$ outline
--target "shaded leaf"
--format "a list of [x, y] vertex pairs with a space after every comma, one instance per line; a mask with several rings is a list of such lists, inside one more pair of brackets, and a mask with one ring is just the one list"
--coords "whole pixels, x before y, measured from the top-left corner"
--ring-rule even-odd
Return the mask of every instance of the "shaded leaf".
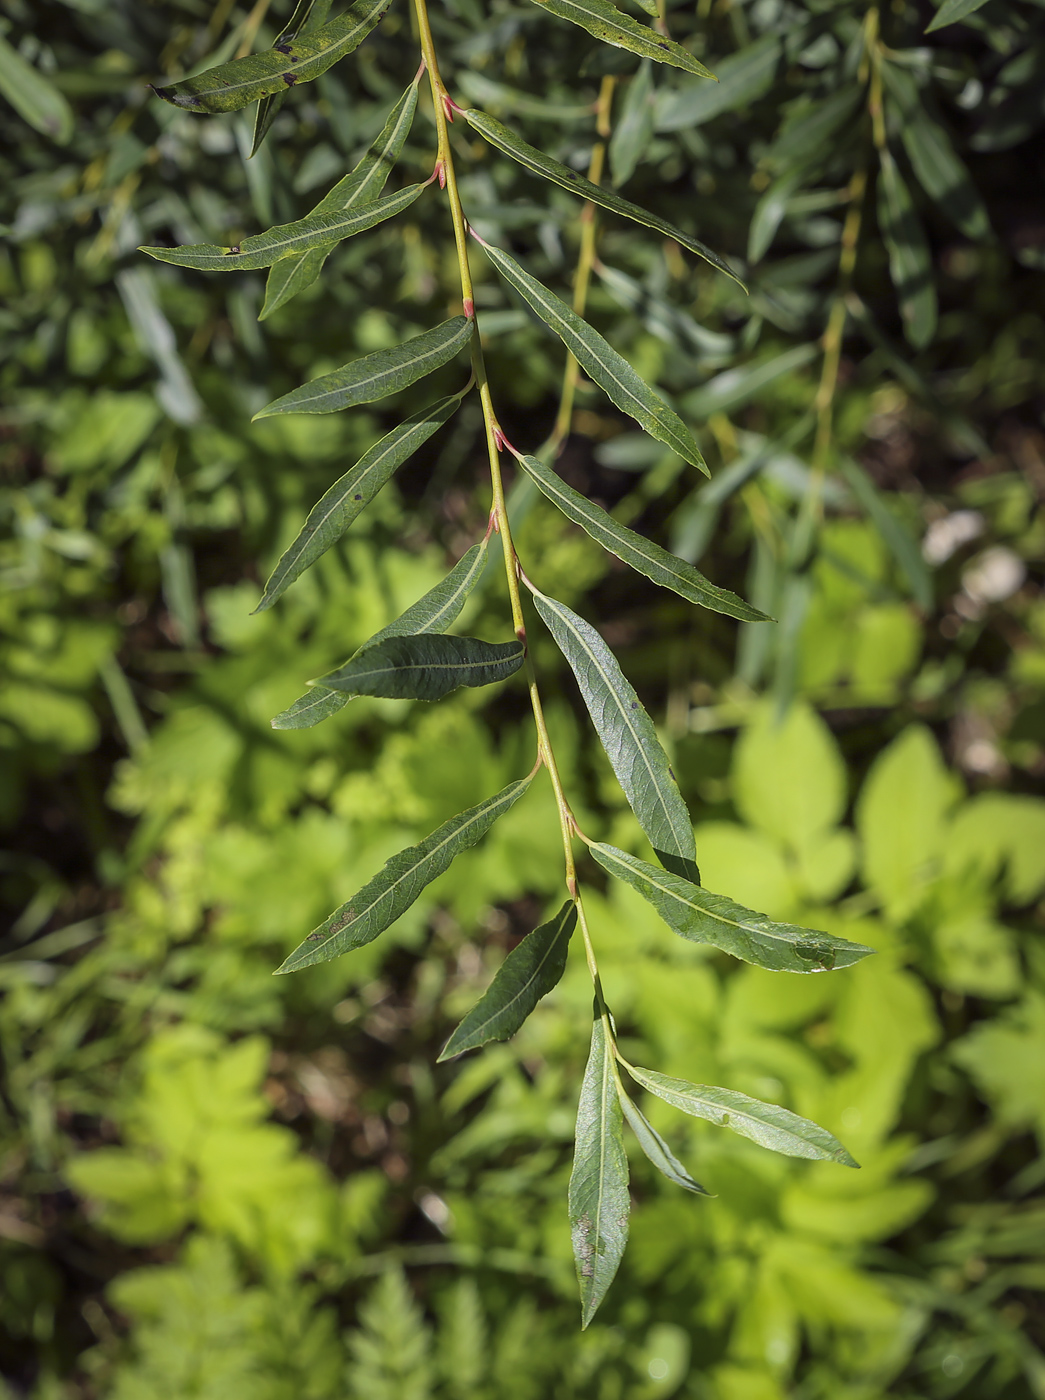
[[[485, 571], [488, 546], [487, 537], [469, 549], [449, 574], [392, 622], [368, 640], [366, 647], [394, 636], [441, 632], [457, 618], [465, 602]], [[276, 729], [298, 729], [311, 727], [337, 712], [353, 698], [350, 694], [315, 685], [285, 711], [273, 718], [272, 727]]]
[[795, 107], [785, 120], [773, 142], [763, 158], [767, 164], [779, 167], [788, 167], [796, 164], [807, 165], [835, 152], [838, 145], [837, 133], [849, 123], [864, 100], [864, 88], [852, 81], [826, 97], [810, 97]]
[[689, 813], [651, 720], [602, 637], [592, 626], [558, 601], [535, 592], [533, 601], [574, 673], [597, 734], [630, 805], [660, 859], [673, 868], [699, 879], [693, 834]]
[[0, 36], [0, 92], [28, 124], [60, 145], [67, 145], [74, 133], [75, 121], [73, 111], [60, 91], [4, 39]]
[[818, 931], [769, 920], [765, 915], [749, 910], [722, 895], [714, 894], [669, 871], [661, 870], [617, 848], [594, 842], [589, 849], [598, 863], [611, 874], [625, 881], [646, 898], [675, 933], [697, 943], [708, 943], [747, 962], [770, 970], [808, 973], [847, 967], [872, 953], [873, 949]]
[[602, 1018], [596, 1013], [592, 1033], [591, 1048], [582, 1083], [577, 1116], [574, 1159], [569, 1186], [569, 1217], [582, 1306], [582, 1328], [588, 1325], [602, 1301], [619, 1266], [627, 1241], [630, 1202], [627, 1160], [623, 1140], [622, 1112], [615, 1081], [613, 1053]]
[[714, 78], [709, 70], [680, 45], [634, 20], [606, 0], [534, 0], [543, 10], [578, 25], [601, 41], [660, 63], [664, 63], [707, 78]]
[[636, 420], [650, 434], [709, 475], [700, 451], [682, 420], [641, 378], [626, 360], [606, 342], [604, 338], [562, 301], [528, 273], [507, 253], [493, 245], [483, 244], [487, 255], [504, 277], [525, 299], [545, 324], [560, 338], [592, 380], [601, 387], [616, 406]]
[[[418, 84], [416, 80], [408, 88], [390, 114], [381, 132], [354, 169], [337, 183], [309, 214], [316, 216], [360, 207], [377, 199], [401, 151], [415, 114], [418, 96]], [[263, 320], [316, 280], [334, 244], [281, 259], [271, 267], [267, 281], [264, 304], [258, 318]]]
[[552, 468], [534, 456], [520, 456], [519, 463], [548, 499], [606, 549], [652, 581], [670, 589], [689, 602], [743, 621], [767, 620], [765, 615], [728, 590], [713, 585], [695, 568], [658, 545], [619, 523], [610, 515], [564, 482]]
[[326, 413], [378, 400], [406, 388], [447, 363], [468, 344], [474, 330], [475, 320], [462, 315], [453, 318], [399, 345], [369, 354], [305, 384], [269, 404], [254, 415], [254, 420], [289, 412]]
[[705, 418], [714, 413], [728, 413], [748, 402], [770, 384], [790, 374], [818, 357], [820, 352], [816, 344], [807, 343], [796, 346], [764, 362], [738, 366], [722, 372], [701, 387], [686, 394], [682, 402], [687, 412], [695, 417]]
[[292, 952], [276, 972], [285, 973], [326, 961], [370, 942], [388, 927], [419, 897], [421, 891], [447, 869], [457, 854], [475, 845], [499, 817], [505, 814], [527, 790], [531, 776], [505, 787], [499, 794], [450, 819], [420, 843], [395, 854], [372, 880], [348, 901], [341, 905]]
[[461, 686], [478, 687], [502, 681], [519, 669], [523, 662], [524, 648], [521, 642], [490, 643], [477, 638], [428, 634], [397, 636], [366, 646], [340, 668], [320, 678], [318, 684], [326, 688], [360, 695], [433, 701]]
[[599, 206], [652, 229], [679, 243], [743, 286], [739, 278], [726, 262], [701, 242], [684, 233], [673, 225], [625, 199], [614, 191], [595, 184], [576, 171], [554, 160], [526, 142], [503, 123], [476, 108], [468, 108], [463, 114], [467, 121], [492, 144], [531, 172], [549, 180]]
[[630, 178], [646, 151], [653, 132], [653, 111], [654, 89], [651, 64], [644, 60], [628, 86], [623, 104], [609, 143], [609, 155], [614, 185], [619, 188]]
[[725, 112], [734, 110], [763, 95], [770, 87], [783, 58], [784, 48], [779, 35], [767, 34], [735, 54], [716, 63], [717, 84], [702, 82], [686, 82], [675, 89], [663, 89], [657, 94], [654, 113], [655, 129], [659, 132], [693, 128]]
[[790, 171], [769, 185], [755, 207], [749, 231], [747, 255], [749, 263], [755, 264], [760, 261], [771, 245], [787, 210], [788, 203], [804, 176], [804, 172], [799, 168]]
[[425, 184], [413, 184], [395, 193], [352, 210], [310, 216], [245, 239], [241, 244], [230, 247], [202, 244], [173, 248], [143, 247], [138, 250], [161, 261], [205, 271], [237, 271], [272, 266], [281, 258], [332, 245], [346, 238], [365, 231], [403, 211], [415, 201], [425, 188]]
[[569, 942], [576, 924], [577, 916], [574, 901], [568, 900], [553, 919], [535, 929], [506, 957], [487, 991], [457, 1027], [439, 1057], [441, 1062], [493, 1040], [507, 1040], [517, 1032], [542, 997], [557, 985], [565, 969]]
[[[277, 36], [274, 42], [274, 48], [288, 40], [293, 40], [298, 34], [311, 32], [321, 27], [327, 19], [331, 5], [331, 0], [298, 0], [288, 24]], [[287, 89], [261, 99], [257, 107], [250, 157], [256, 154], [285, 100]]]
[[945, 0], [924, 32], [929, 33], [962, 20], [979, 9], [985, 4], [987, 0]]
[[299, 575], [339, 539], [400, 465], [405, 461], [445, 423], [460, 406], [461, 395], [443, 399], [411, 416], [375, 444], [348, 472], [332, 485], [312, 510], [297, 537], [281, 558], [268, 581], [256, 611], [266, 611]]
[[707, 1196], [711, 1194], [694, 1180], [674, 1155], [664, 1140], [648, 1121], [623, 1088], [618, 1086], [621, 1108], [643, 1151], [652, 1164], [665, 1176], [676, 1184], [691, 1192]]
[[391, 0], [357, 0], [344, 14], [308, 34], [300, 34], [290, 42], [282, 42], [267, 52], [238, 59], [167, 87], [155, 88], [157, 95], [176, 106], [204, 114], [239, 110], [253, 102], [319, 76], [341, 58], [354, 50], [378, 23], [391, 4]]
[[919, 543], [903, 523], [888, 507], [863, 468], [851, 458], [843, 456], [839, 460], [839, 468], [857, 499], [867, 512], [909, 582], [915, 600], [923, 611], [930, 612], [933, 605], [933, 588], [931, 574], [923, 556]]
[[721, 1088], [694, 1084], [645, 1069], [628, 1066], [628, 1073], [642, 1086], [673, 1106], [693, 1116], [727, 1127], [762, 1146], [785, 1155], [816, 1160], [831, 1160], [853, 1168], [860, 1166], [833, 1135], [818, 1125], [776, 1105], [767, 1104], [743, 1094]]
[[878, 189], [878, 218], [880, 230], [888, 252], [890, 273], [898, 295], [906, 339], [916, 348], [924, 348], [932, 337], [936, 327], [937, 313], [936, 294], [932, 276], [931, 255], [924, 231], [915, 211], [909, 192], [889, 151], [884, 149], [880, 154]]

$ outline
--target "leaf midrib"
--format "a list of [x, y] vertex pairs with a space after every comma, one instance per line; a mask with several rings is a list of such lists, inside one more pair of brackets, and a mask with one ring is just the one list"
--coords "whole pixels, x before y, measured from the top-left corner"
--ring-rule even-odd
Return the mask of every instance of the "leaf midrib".
[[[474, 323], [466, 320], [464, 325], [456, 328], [453, 332], [438, 339], [435, 334], [439, 327], [416, 338], [421, 339], [426, 335], [433, 337], [424, 350], [410, 358], [397, 361], [386, 368], [377, 370], [368, 377], [349, 378], [339, 386], [314, 395], [297, 397], [285, 411], [291, 411], [305, 404], [315, 404], [351, 390], [362, 390], [367, 388], [429, 359], [448, 347], [456, 340], [470, 338]], [[394, 354], [395, 348], [406, 348], [407, 343], [403, 347], [392, 347], [377, 354]], [[331, 377], [344, 371], [332, 371]], [[350, 370], [352, 366], [346, 366], [343, 370]], [[291, 392], [302, 394], [300, 390]], [[293, 396], [286, 395], [285, 400]]]

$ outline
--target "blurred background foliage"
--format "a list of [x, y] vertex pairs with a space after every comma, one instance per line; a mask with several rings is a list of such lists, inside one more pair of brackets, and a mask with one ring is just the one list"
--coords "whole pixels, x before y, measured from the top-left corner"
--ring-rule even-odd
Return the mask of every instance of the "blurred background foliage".
[[[0, 945], [0, 1387], [32, 1400], [450, 1400], [454, 1397], [731, 1400], [1045, 1397], [1045, 962], [1040, 901], [1045, 890], [1045, 522], [1044, 15], [1032, 0], [995, 0], [926, 36], [933, 8], [905, 0], [704, 0], [669, 11], [670, 30], [721, 75], [720, 85], [648, 70], [516, 0], [451, 0], [435, 13], [451, 89], [522, 126], [531, 140], [583, 169], [594, 142], [593, 104], [606, 74], [616, 77], [612, 180], [746, 267], [751, 297], [641, 231], [605, 220], [589, 313], [697, 427], [714, 476], [709, 485], [582, 390], [559, 468], [570, 481], [782, 619], [738, 630], [628, 575], [520, 486], [512, 501], [529, 573], [597, 621], [660, 722], [693, 814], [707, 883], [751, 906], [871, 944], [879, 955], [832, 978], [773, 977], [672, 937], [635, 894], [615, 886], [592, 898], [605, 981], [630, 1057], [784, 1103], [839, 1133], [864, 1166], [858, 1174], [780, 1158], [648, 1103], [650, 1117], [718, 1199], [676, 1196], [636, 1158], [632, 1246], [597, 1323], [579, 1335], [563, 1195], [591, 994], [577, 965], [511, 1043], [436, 1069], [438, 1048], [507, 952], [558, 898], [557, 837], [549, 794], [537, 789], [380, 941], [339, 962], [273, 981], [271, 967], [393, 851], [525, 770], [533, 750], [518, 690], [461, 693], [433, 708], [363, 700], [314, 731], [272, 732], [268, 719], [433, 583], [486, 527], [479, 415], [469, 405], [272, 613], [251, 617], [262, 579], [327, 483], [394, 422], [398, 407], [249, 423], [261, 403], [348, 358], [398, 341], [454, 310], [451, 244], [432, 207], [335, 250], [325, 280], [258, 326], [260, 278], [209, 278], [143, 263], [138, 243], [233, 240], [306, 211], [370, 140], [416, 64], [408, 14], [397, 6], [353, 59], [292, 98], [258, 158], [243, 117], [198, 119], [149, 99], [145, 85], [271, 42], [287, 7], [192, 0], [1, 0], [0, 415], [0, 715], [3, 941]], [[552, 285], [568, 286], [579, 237], [577, 202], [535, 183], [467, 132], [458, 132], [468, 211], [485, 236], [513, 242]], [[521, 308], [484, 277], [477, 294], [502, 422], [531, 450], [553, 423], [562, 360]], [[641, 835], [588, 736], [553, 648], [534, 628], [532, 647], [553, 691], [550, 719], [585, 829], [641, 853]], [[504, 628], [497, 586], [469, 602], [468, 631]], [[422, 112], [403, 161], [425, 173], [434, 142]], [[845, 310], [836, 379], [819, 342]], [[843, 226], [856, 207], [855, 265], [838, 273]]]

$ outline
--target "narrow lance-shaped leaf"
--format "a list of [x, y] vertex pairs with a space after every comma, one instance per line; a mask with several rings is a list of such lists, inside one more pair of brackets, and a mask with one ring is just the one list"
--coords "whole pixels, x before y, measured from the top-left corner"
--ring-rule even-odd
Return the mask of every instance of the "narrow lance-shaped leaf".
[[842, 455], [839, 461], [839, 470], [846, 479], [859, 503], [863, 506], [909, 582], [915, 601], [927, 613], [933, 608], [933, 590], [932, 577], [917, 541], [909, 529], [888, 507], [864, 469], [853, 459]]
[[[312, 32], [318, 29], [326, 22], [331, 5], [331, 0], [298, 0], [288, 24], [278, 35], [273, 46], [277, 51], [279, 45], [295, 38], [300, 34]], [[257, 109], [250, 157], [256, 154], [284, 103], [289, 88], [260, 99]]]
[[613, 846], [593, 842], [590, 848], [593, 857], [606, 871], [629, 884], [647, 899], [674, 932], [691, 941], [710, 944], [747, 962], [770, 970], [808, 973], [848, 967], [875, 951], [871, 948], [821, 932], [771, 920], [721, 895], [714, 894], [667, 870], [661, 870]]
[[[456, 619], [470, 594], [485, 572], [488, 538], [484, 539], [470, 549], [444, 579], [396, 619], [369, 639], [355, 654], [390, 637], [442, 632]], [[353, 698], [352, 694], [316, 684], [290, 707], [272, 720], [272, 727], [278, 729], [298, 729], [311, 727], [337, 712]]]
[[451, 319], [399, 345], [371, 353], [301, 386], [269, 404], [253, 416], [255, 420], [283, 413], [327, 413], [378, 400], [408, 387], [447, 363], [469, 343], [474, 330], [475, 320], [462, 315]]
[[60, 145], [66, 145], [72, 138], [75, 127], [74, 113], [63, 95], [55, 86], [4, 39], [0, 36], [0, 92], [28, 124]]
[[247, 238], [240, 245], [187, 245], [175, 248], [143, 247], [139, 250], [161, 261], [198, 270], [230, 272], [271, 266], [282, 258], [316, 248], [327, 247], [368, 229], [402, 212], [416, 200], [426, 186], [422, 184], [414, 184], [383, 198], [352, 210], [308, 217]]
[[721, 1088], [694, 1084], [652, 1071], [629, 1066], [629, 1073], [642, 1086], [673, 1106], [693, 1116], [724, 1126], [766, 1148], [786, 1155], [816, 1160], [831, 1160], [856, 1169], [859, 1165], [833, 1135], [818, 1125], [776, 1105], [767, 1104], [743, 1094]]
[[711, 1194], [691, 1177], [685, 1168], [674, 1155], [664, 1140], [648, 1121], [623, 1088], [618, 1086], [621, 1108], [643, 1151], [652, 1164], [669, 1180], [691, 1192], [707, 1196]]
[[771, 85], [784, 60], [784, 45], [779, 34], [770, 33], [716, 64], [717, 83], [685, 81], [676, 88], [664, 88], [657, 94], [654, 117], [655, 130], [659, 132], [693, 128], [762, 96]]
[[699, 880], [690, 816], [652, 722], [602, 637], [593, 627], [561, 603], [538, 593], [534, 595], [535, 605], [571, 667], [600, 740], [629, 803], [659, 858], [673, 869]]
[[570, 1225], [582, 1305], [582, 1328], [588, 1325], [602, 1301], [619, 1266], [627, 1241], [630, 1202], [627, 1160], [623, 1141], [622, 1112], [615, 1081], [613, 1055], [603, 1021], [596, 1010], [589, 1056], [582, 1083], [577, 1117], [574, 1158], [568, 1193]]
[[690, 53], [680, 45], [634, 20], [606, 0], [533, 0], [543, 10], [578, 25], [603, 42], [657, 62], [671, 65], [691, 73], [710, 78], [715, 76]]
[[629, 180], [648, 150], [653, 131], [653, 106], [654, 96], [653, 69], [648, 61], [644, 61], [627, 87], [619, 120], [615, 124], [609, 144], [609, 156], [614, 186], [619, 188]]
[[393, 637], [366, 647], [340, 668], [320, 678], [319, 684], [328, 689], [341, 690], [354, 695], [433, 701], [461, 686], [480, 687], [507, 679], [522, 665], [525, 650], [520, 642], [490, 643], [477, 638], [428, 634]]
[[945, 0], [939, 8], [934, 18], [926, 28], [925, 32], [929, 33], [962, 20], [979, 9], [985, 4], [987, 0]]
[[555, 160], [527, 143], [513, 131], [495, 118], [477, 108], [468, 108], [462, 115], [488, 141], [534, 174], [541, 176], [599, 206], [654, 230], [676, 241], [730, 277], [743, 288], [743, 283], [726, 262], [700, 241], [684, 233], [675, 226], [622, 197], [614, 191], [595, 184], [579, 173]]
[[661, 586], [668, 588], [691, 603], [742, 621], [768, 620], [765, 615], [728, 590], [713, 585], [698, 570], [660, 546], [622, 525], [606, 512], [566, 484], [550, 466], [531, 456], [520, 456], [519, 463], [544, 494], [570, 519], [581, 526], [593, 539], [637, 571]]
[[[390, 114], [380, 134], [354, 169], [337, 183], [309, 214], [318, 215], [358, 208], [377, 199], [401, 151], [415, 115], [418, 96], [418, 83], [416, 79], [408, 88]], [[331, 244], [278, 260], [270, 270], [266, 285], [265, 300], [258, 319], [262, 321], [317, 279], [327, 258], [335, 245]]]
[[483, 243], [486, 254], [505, 278], [524, 298], [540, 318], [574, 355], [587, 374], [603, 389], [614, 404], [637, 421], [646, 431], [709, 475], [700, 451], [682, 420], [641, 378], [626, 360], [606, 342], [604, 338], [566, 304], [523, 269], [517, 261], [500, 248]]
[[447, 422], [460, 405], [461, 394], [443, 399], [411, 416], [375, 444], [348, 472], [332, 485], [312, 510], [297, 537], [280, 559], [268, 582], [256, 611], [266, 611], [299, 576], [339, 539], [389, 479], [394, 471]]
[[319, 28], [288, 41], [281, 41], [269, 51], [235, 60], [178, 83], [154, 90], [164, 100], [190, 111], [212, 113], [239, 110], [253, 102], [319, 76], [341, 58], [354, 50], [378, 23], [391, 4], [391, 0], [357, 0], [344, 14]]
[[888, 252], [890, 272], [899, 300], [906, 339], [916, 348], [923, 348], [931, 339], [936, 326], [937, 307], [930, 252], [924, 231], [915, 211], [910, 194], [889, 151], [884, 149], [880, 154], [878, 189], [878, 216], [881, 233]]
[[501, 816], [527, 791], [531, 776], [507, 786], [495, 796], [450, 819], [420, 843], [396, 854], [357, 894], [340, 906], [291, 953], [277, 972], [286, 973], [326, 961], [372, 941], [411, 906], [426, 886], [444, 872], [460, 852], [475, 845]]
[[562, 906], [555, 918], [533, 930], [505, 959], [486, 992], [457, 1027], [439, 1057], [441, 1062], [493, 1040], [507, 1040], [516, 1033], [541, 999], [558, 984], [565, 969], [569, 942], [576, 924], [577, 917], [575, 903], [571, 899]]

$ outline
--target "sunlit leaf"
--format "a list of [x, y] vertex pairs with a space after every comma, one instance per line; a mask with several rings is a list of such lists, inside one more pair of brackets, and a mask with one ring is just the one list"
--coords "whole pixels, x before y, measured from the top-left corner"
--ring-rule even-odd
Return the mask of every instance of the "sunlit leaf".
[[889, 151], [884, 149], [880, 154], [878, 189], [878, 223], [888, 253], [890, 273], [899, 298], [905, 336], [911, 345], [920, 349], [928, 344], [936, 328], [937, 306], [930, 251], [924, 231], [916, 213], [909, 192]]
[[831, 1160], [853, 1168], [859, 1165], [833, 1135], [816, 1124], [776, 1105], [767, 1104], [743, 1094], [721, 1088], [694, 1084], [649, 1070], [628, 1066], [628, 1072], [639, 1084], [671, 1105], [693, 1116], [728, 1128], [766, 1148], [786, 1155], [816, 1160]]
[[60, 145], [66, 145], [71, 140], [75, 127], [74, 114], [66, 99], [53, 83], [28, 62], [4, 39], [0, 36], [0, 92], [28, 124]]
[[391, 0], [357, 0], [343, 15], [315, 30], [279, 44], [269, 51], [235, 60], [178, 83], [154, 90], [166, 101], [190, 111], [209, 113], [235, 111], [269, 95], [282, 92], [296, 84], [313, 80], [358, 46], [378, 23], [391, 4]]
[[602, 637], [593, 627], [561, 603], [536, 592], [534, 603], [573, 671], [594, 726], [616, 776], [638, 820], [660, 858], [673, 869], [699, 879], [695, 863], [696, 854], [690, 816], [652, 722]]
[[736, 274], [726, 262], [705, 245], [666, 221], [625, 199], [614, 191], [595, 184], [576, 171], [560, 163], [524, 141], [512, 130], [496, 119], [476, 108], [468, 108], [463, 114], [470, 124], [492, 144], [533, 173], [547, 179], [599, 206], [652, 229], [676, 241], [742, 285]]
[[932, 610], [933, 600], [932, 577], [917, 540], [908, 528], [888, 507], [864, 469], [851, 458], [844, 456], [839, 459], [839, 468], [857, 499], [866, 511], [907, 578], [916, 602], [927, 613]]
[[573, 1166], [569, 1186], [569, 1217], [582, 1306], [582, 1328], [587, 1326], [601, 1303], [617, 1271], [626, 1246], [630, 1208], [627, 1160], [623, 1140], [622, 1110], [615, 1082], [613, 1052], [603, 1021], [596, 1010], [589, 1057], [583, 1079], [578, 1108]]
[[626, 360], [606, 342], [604, 338], [566, 304], [523, 269], [517, 261], [501, 249], [484, 243], [486, 254], [509, 283], [519, 292], [548, 327], [560, 338], [592, 380], [602, 388], [614, 404], [633, 418], [649, 433], [708, 474], [700, 451], [682, 420], [641, 378]]
[[507, 1040], [517, 1032], [542, 997], [557, 985], [565, 969], [569, 942], [577, 921], [576, 906], [570, 899], [562, 907], [554, 919], [535, 929], [506, 957], [487, 991], [458, 1026], [438, 1058], [442, 1061], [494, 1040]]
[[499, 794], [452, 818], [416, 846], [410, 847], [393, 856], [370, 882], [329, 916], [289, 956], [277, 971], [283, 974], [326, 961], [370, 942], [388, 927], [419, 897], [421, 891], [447, 869], [457, 854], [475, 845], [499, 817], [505, 814], [526, 791], [532, 778], [528, 777], [505, 788]]
[[285, 710], [271, 720], [272, 729], [286, 730], [310, 728], [337, 713], [350, 701], [350, 696], [315, 685]]
[[710, 78], [715, 76], [682, 46], [628, 16], [607, 0], [534, 0], [543, 10], [578, 25], [603, 42], [629, 51], [641, 57], [680, 68], [688, 72]]
[[459, 407], [461, 395], [443, 399], [411, 416], [375, 444], [348, 472], [332, 485], [313, 509], [295, 540], [282, 556], [267, 583], [256, 612], [268, 609], [292, 582], [339, 539], [400, 465], [404, 462], [445, 423]]
[[461, 686], [479, 687], [505, 680], [522, 666], [524, 649], [521, 642], [490, 643], [477, 638], [428, 634], [394, 636], [365, 647], [341, 667], [319, 679], [318, 684], [327, 689], [339, 690], [355, 695], [433, 701]]
[[269, 404], [254, 415], [255, 420], [283, 413], [327, 413], [381, 399], [408, 387], [447, 363], [469, 343], [474, 330], [475, 320], [462, 315], [451, 319], [399, 345], [373, 352], [303, 385]]
[[694, 1180], [674, 1155], [664, 1140], [648, 1121], [621, 1086], [619, 1092], [621, 1108], [643, 1151], [652, 1164], [668, 1179], [687, 1190], [697, 1194], [710, 1195], [708, 1191]]
[[714, 894], [667, 870], [661, 870], [617, 848], [594, 842], [589, 849], [598, 863], [611, 874], [625, 881], [646, 898], [675, 933], [694, 942], [710, 944], [747, 962], [770, 970], [809, 973], [848, 967], [873, 952], [871, 948], [821, 932], [771, 920], [721, 895]]
[[581, 526], [592, 538], [638, 572], [696, 605], [745, 621], [766, 620], [765, 615], [728, 590], [713, 585], [695, 568], [658, 545], [617, 522], [613, 517], [564, 482], [554, 469], [535, 457], [523, 456], [518, 459], [521, 466], [547, 497], [570, 519]]
[[[313, 32], [326, 23], [332, 0], [298, 0], [288, 24], [277, 36], [273, 46], [275, 48], [287, 41], [296, 38], [299, 34]], [[260, 99], [256, 113], [254, 131], [250, 155], [256, 154], [285, 101], [287, 89]]]
[[331, 245], [375, 226], [408, 208], [424, 190], [425, 184], [415, 184], [356, 209], [320, 215], [313, 215], [245, 239], [241, 244], [228, 247], [203, 244], [173, 248], [143, 247], [139, 250], [161, 261], [200, 270], [230, 272], [271, 266], [282, 258]]

